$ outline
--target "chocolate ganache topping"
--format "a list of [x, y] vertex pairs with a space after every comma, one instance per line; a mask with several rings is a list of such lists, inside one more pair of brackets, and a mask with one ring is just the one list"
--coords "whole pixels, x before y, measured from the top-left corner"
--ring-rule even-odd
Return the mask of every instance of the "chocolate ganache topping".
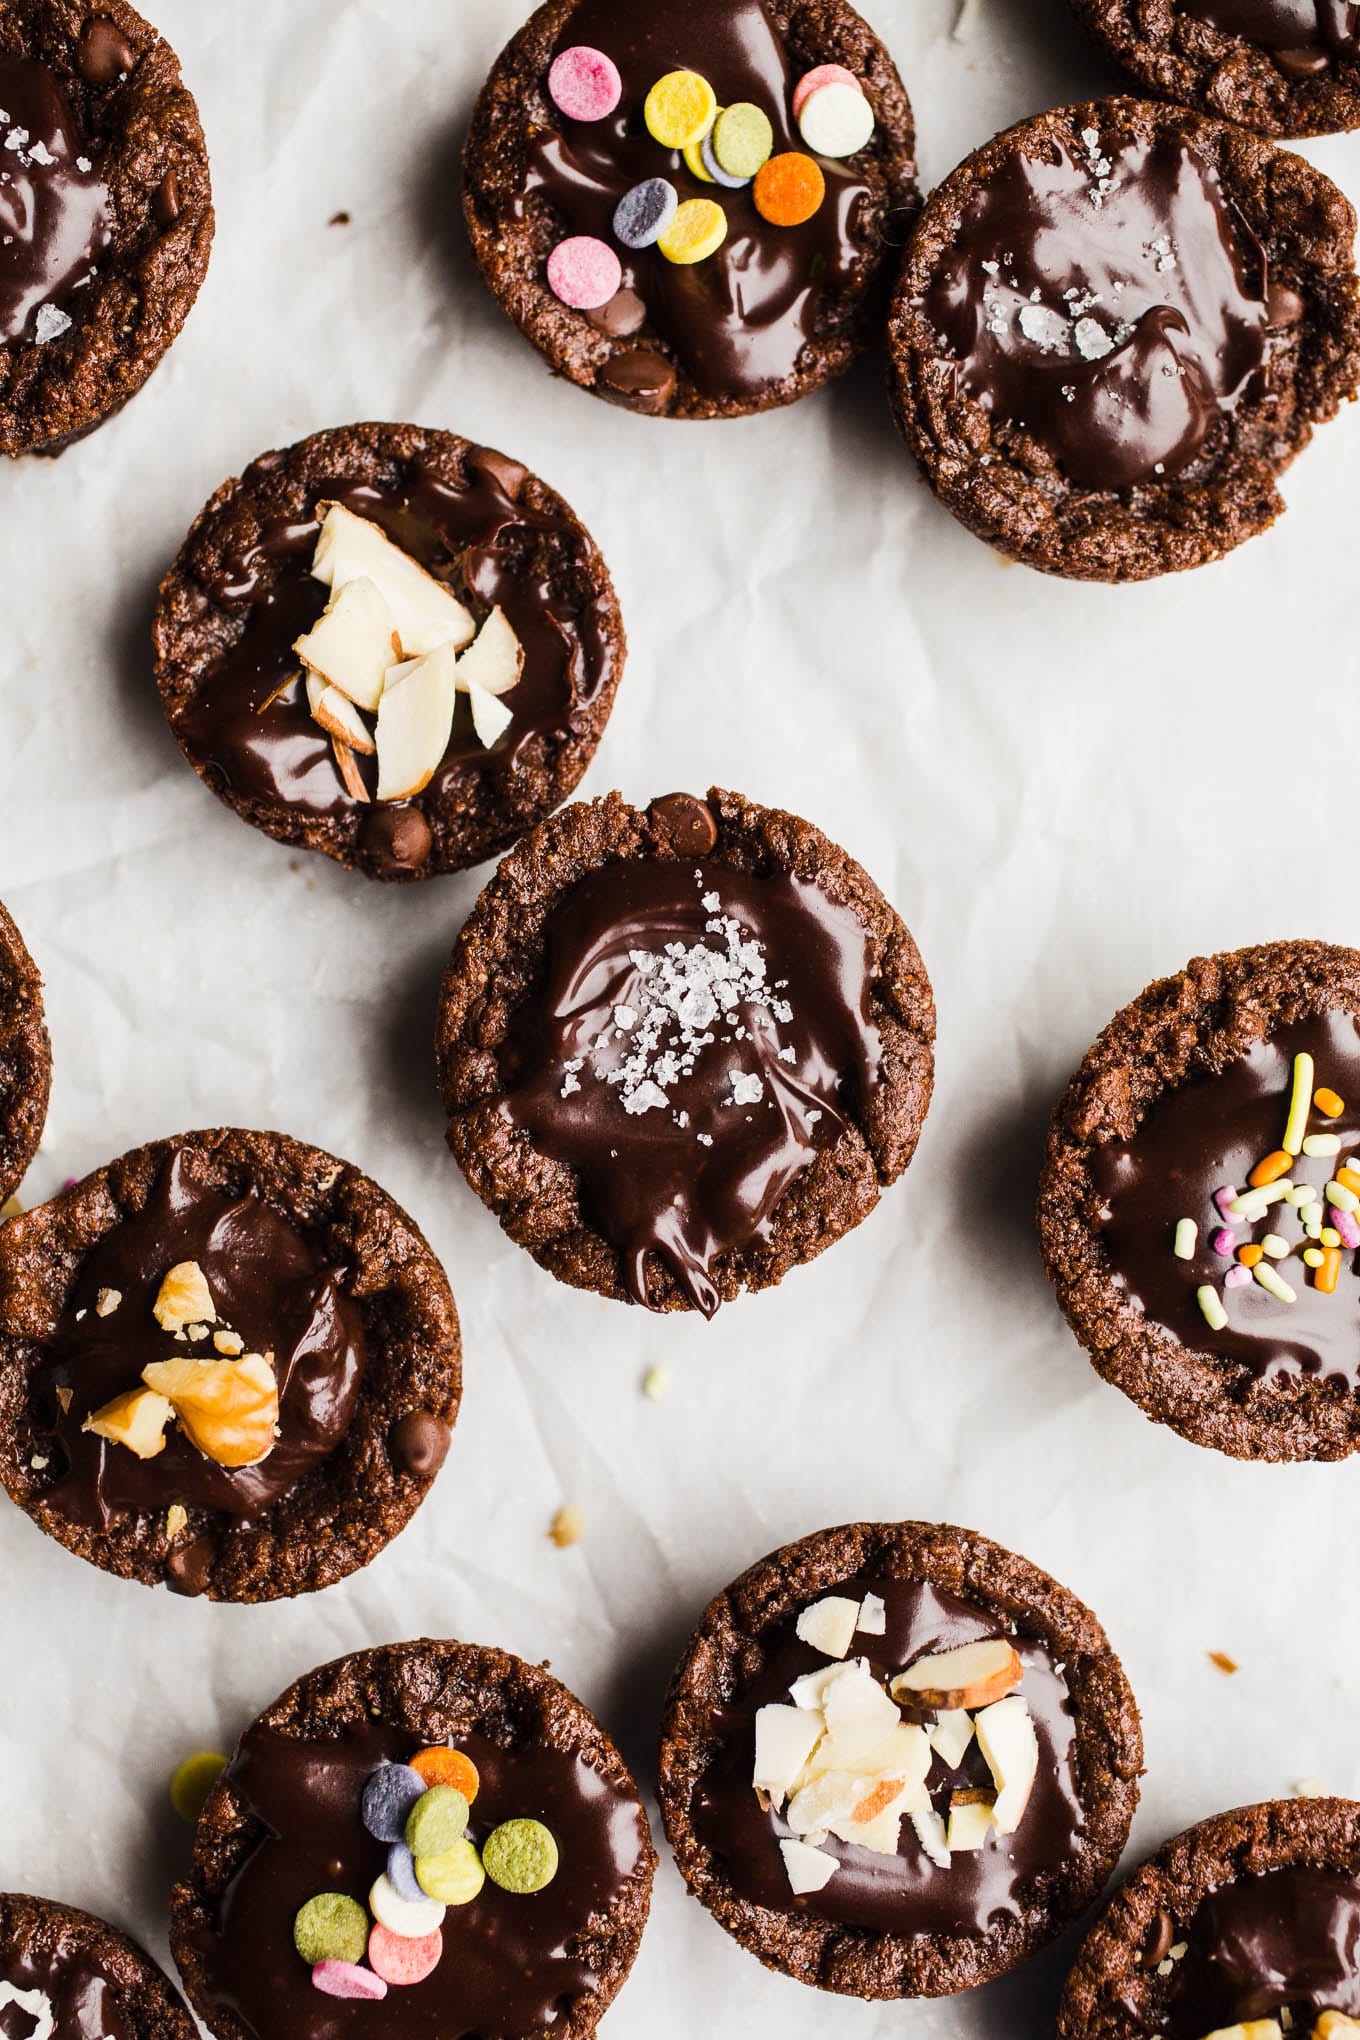
[[518, 1015], [503, 1071], [508, 1093], [503, 1109], [541, 1151], [579, 1170], [592, 1218], [623, 1256], [625, 1284], [634, 1300], [647, 1304], [646, 1257], [660, 1253], [691, 1303], [710, 1316], [719, 1305], [711, 1274], [719, 1257], [761, 1240], [779, 1201], [821, 1150], [832, 1145], [878, 1084], [881, 1045], [869, 1012], [873, 970], [870, 937], [857, 916], [808, 882], [784, 875], [754, 877], [717, 862], [638, 860], [607, 865], [582, 881], [558, 904], [547, 923], [544, 985]]
[[[1344, 1240], [1360, 1236], [1350, 1212], [1335, 1208], [1327, 1192], [1351, 1154], [1360, 1155], [1360, 1020], [1350, 1013], [1332, 1012], [1280, 1030], [1219, 1073], [1197, 1077], [1158, 1100], [1130, 1141], [1105, 1144], [1093, 1153], [1092, 1171], [1100, 1207], [1097, 1224], [1113, 1275], [1137, 1308], [1186, 1346], [1240, 1363], [1257, 1377], [1302, 1371], [1354, 1388], [1360, 1384], [1360, 1254]], [[1312, 1056], [1314, 1089], [1331, 1093], [1343, 1109], [1334, 1117], [1312, 1107], [1302, 1139], [1331, 1151], [1287, 1155], [1285, 1139], [1297, 1057]], [[1277, 1174], [1262, 1190], [1274, 1194], [1257, 1218], [1232, 1213], [1231, 1203], [1251, 1190], [1250, 1177], [1274, 1156]], [[1177, 1256], [1177, 1233], [1186, 1219], [1196, 1228], [1189, 1259]], [[1217, 1298], [1225, 1324], [1207, 1315], [1201, 1291]], [[1283, 1284], [1293, 1301], [1277, 1293], [1271, 1284]]]
[[1299, 1865], [1244, 1878], [1212, 1893], [1200, 1906], [1190, 1927], [1187, 1952], [1175, 1969], [1170, 2028], [1178, 2040], [1204, 2040], [1205, 2034], [1288, 2010], [1296, 2015], [1297, 2030], [1303, 2031], [1306, 2016], [1329, 2010], [1352, 2016], [1360, 2014], [1360, 1885], [1353, 1876], [1333, 1870]]
[[216, 1932], [195, 1932], [208, 2004], [237, 2019], [256, 2040], [478, 2040], [518, 2040], [560, 2023], [564, 2008], [595, 1990], [594, 1973], [581, 1951], [590, 1929], [617, 1901], [645, 1854], [641, 1808], [634, 1795], [607, 1782], [582, 1758], [544, 1744], [507, 1749], [476, 1733], [456, 1742], [480, 1775], [468, 1836], [478, 1848], [500, 1822], [528, 1817], [544, 1823], [558, 1844], [559, 1866], [549, 1885], [532, 1894], [506, 1892], [489, 1879], [472, 1902], [450, 1909], [443, 1923], [443, 1957], [423, 1982], [390, 1991], [384, 2001], [355, 2001], [321, 1994], [293, 1943], [296, 1913], [319, 1892], [345, 1893], [362, 1905], [387, 1863], [388, 1848], [371, 1837], [360, 1818], [364, 1785], [383, 1762], [408, 1763], [420, 1746], [402, 1731], [375, 1720], [329, 1741], [300, 1741], [258, 1724], [247, 1733], [229, 1767], [226, 1780], [261, 1824], [262, 1834], [222, 1894]]
[[[36, 1386], [40, 1424], [47, 1425], [65, 1469], [44, 1499], [47, 1507], [87, 1529], [100, 1530], [126, 1515], [163, 1511], [173, 1503], [216, 1509], [242, 1521], [258, 1517], [338, 1445], [348, 1428], [362, 1379], [366, 1351], [359, 1312], [313, 1244], [253, 1193], [233, 1199], [197, 1181], [192, 1150], [178, 1150], [168, 1162], [144, 1211], [118, 1225], [87, 1258]], [[216, 1356], [211, 1341], [181, 1341], [159, 1327], [153, 1310], [168, 1270], [194, 1262], [205, 1277], [219, 1320], [232, 1327], [242, 1350], [271, 1357], [278, 1390], [278, 1429], [265, 1458], [244, 1467], [215, 1463], [175, 1424], [166, 1429], [164, 1448], [151, 1458], [83, 1428], [87, 1418], [139, 1385], [148, 1362]]]
[[93, 266], [108, 245], [107, 190], [81, 143], [70, 104], [54, 74], [40, 62], [0, 56], [0, 344], [53, 341], [71, 326], [73, 294], [92, 276]]
[[[484, 748], [474, 729], [466, 697], [461, 697], [448, 751], [422, 799], [429, 806], [454, 796], [460, 777], [489, 768], [511, 769], [534, 736], [572, 729], [612, 676], [613, 653], [601, 606], [593, 594], [580, 605], [566, 603], [533, 561], [539, 535], [574, 548], [580, 535], [565, 519], [515, 500], [526, 472], [485, 449], [472, 453], [467, 485], [456, 488], [417, 463], [392, 492], [337, 479], [317, 488], [317, 502], [333, 502], [379, 525], [394, 543], [452, 589], [480, 622], [501, 607], [525, 653], [521, 679], [503, 698], [514, 719], [492, 751]], [[310, 516], [275, 525], [206, 592], [212, 601], [243, 620], [239, 635], [217, 660], [176, 721], [177, 732], [194, 758], [242, 796], [324, 818], [342, 818], [363, 807], [343, 784], [330, 739], [311, 716], [294, 643], [318, 624], [331, 592], [310, 574], [320, 523]], [[370, 797], [377, 791], [376, 760], [355, 755]], [[374, 819], [414, 810], [378, 809]]]
[[47, 2033], [51, 2040], [138, 2040], [119, 2007], [116, 1992], [87, 1949], [72, 1941], [69, 1947], [60, 1945], [37, 1955], [18, 1949], [0, 1956], [0, 2040], [31, 2040], [35, 2033]]
[[1293, 69], [1300, 62], [1305, 73], [1328, 67], [1334, 55], [1353, 53], [1360, 45], [1360, 6], [1353, 0], [1179, 0], [1183, 12], [1294, 61], [1285, 66]]
[[[621, 197], [644, 181], [665, 176], [684, 200], [717, 200], [728, 217], [727, 241], [709, 260], [694, 266], [672, 264], [653, 248], [634, 254], [622, 246], [623, 287], [613, 306], [596, 315], [604, 329], [622, 337], [646, 324], [670, 347], [697, 389], [710, 398], [753, 399], [796, 372], [802, 350], [820, 336], [825, 298], [853, 286], [863, 266], [872, 189], [848, 164], [819, 158], [828, 190], [814, 217], [799, 227], [772, 226], [757, 210], [750, 187], [730, 190], [695, 177], [681, 153], [665, 149], [648, 134], [642, 108], [655, 81], [675, 69], [694, 68], [710, 81], [720, 106], [753, 103], [770, 119], [776, 154], [804, 149], [790, 110], [795, 79], [774, 14], [766, 0], [676, 0], [665, 6], [646, 0], [583, 0], [571, 13], [561, 46], [590, 45], [610, 56], [623, 78], [623, 97], [614, 116], [587, 124], [559, 117], [559, 128], [546, 130], [529, 153], [523, 199], [546, 200], [573, 235], [592, 235], [616, 247], [612, 219]], [[655, 392], [664, 407], [669, 363], [641, 340], [636, 354], [616, 358], [609, 372], [620, 395]]]
[[1014, 152], [969, 199], [959, 233], [926, 294], [926, 313], [958, 359], [959, 385], [996, 419], [1033, 435], [1076, 486], [1111, 490], [1178, 473], [1196, 458], [1219, 414], [1233, 410], [1268, 360], [1270, 314], [1260, 259], [1253, 277], [1235, 237], [1216, 172], [1178, 137], [1107, 145], [1095, 127], [1083, 130], [1084, 157], [1052, 139], [1040, 156]]
[[[838, 1866], [820, 1890], [806, 1891], [795, 1903], [821, 1919], [890, 1935], [983, 1935], [995, 1919], [1020, 1911], [1025, 1884], [1041, 1873], [1059, 1871], [1070, 1860], [1084, 1824], [1075, 1770], [1075, 1726], [1064, 1676], [1042, 1644], [1008, 1636], [1023, 1668], [1022, 1691], [1038, 1743], [1039, 1760], [1031, 1795], [1013, 1834], [991, 1834], [981, 1847], [956, 1848], [946, 1869], [927, 1856], [912, 1818], [903, 1819], [896, 1855], [886, 1855], [832, 1836], [816, 1844]], [[694, 1827], [741, 1898], [786, 1913], [794, 1904], [780, 1844], [797, 1838], [786, 1817], [752, 1788], [757, 1710], [787, 1704], [794, 1681], [827, 1670], [827, 1657], [799, 1637], [792, 1622], [766, 1645], [760, 1670], [716, 1716], [712, 1730], [720, 1746], [696, 1796]], [[865, 1575], [829, 1589], [829, 1595], [855, 1601], [871, 1595], [883, 1603], [882, 1634], [856, 1633], [849, 1656], [866, 1660], [878, 1679], [888, 1683], [917, 1659], [1006, 1634], [1000, 1619], [928, 1583]], [[956, 1767], [936, 1751], [926, 1781], [933, 1807], [947, 1825], [953, 1794], [995, 1794], [994, 1777], [974, 1735]], [[908, 1708], [908, 1718], [932, 1721], [931, 1713]]]

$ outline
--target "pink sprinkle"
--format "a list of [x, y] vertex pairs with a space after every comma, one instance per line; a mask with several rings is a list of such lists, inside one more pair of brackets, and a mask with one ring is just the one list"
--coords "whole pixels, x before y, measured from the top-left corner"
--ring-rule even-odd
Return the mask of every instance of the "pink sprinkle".
[[437, 1929], [427, 1936], [415, 1939], [398, 1936], [379, 1923], [374, 1926], [368, 1944], [369, 1961], [379, 1976], [395, 1987], [411, 1987], [425, 1980], [439, 1964], [443, 1951], [442, 1932]]
[[795, 120], [799, 117], [804, 106], [813, 93], [828, 85], [835, 84], [848, 85], [857, 91], [863, 92], [861, 81], [851, 72], [840, 64], [828, 63], [815, 68], [803, 77], [794, 89], [792, 100], [792, 110]]
[[615, 251], [602, 241], [590, 236], [576, 236], [559, 243], [549, 256], [547, 270], [549, 284], [557, 298], [569, 308], [585, 311], [599, 309], [615, 297], [623, 284], [621, 263]]
[[1233, 1288], [1249, 1286], [1254, 1279], [1251, 1270], [1240, 1264], [1235, 1264], [1224, 1274], [1223, 1283], [1225, 1288]]
[[615, 111], [622, 97], [622, 80], [617, 66], [607, 54], [591, 46], [581, 45], [562, 51], [551, 66], [548, 82], [549, 92], [558, 110], [568, 118], [584, 122], [600, 121]]
[[1213, 1201], [1225, 1221], [1231, 1222], [1233, 1215], [1228, 1208], [1238, 1195], [1237, 1189], [1229, 1183], [1221, 1187], [1213, 1193]]
[[1230, 1258], [1234, 1256], [1237, 1246], [1237, 1241], [1235, 1233], [1226, 1227], [1215, 1232], [1212, 1241], [1213, 1250], [1221, 1257]]
[[1360, 1248], [1360, 1228], [1354, 1215], [1333, 1206], [1328, 1208], [1330, 1223], [1340, 1236], [1343, 1246], [1349, 1249]]
[[312, 1969], [312, 1981], [315, 1988], [329, 1996], [345, 1999], [380, 2000], [387, 1996], [388, 1984], [371, 1970], [339, 1960], [326, 1959], [317, 1963]]

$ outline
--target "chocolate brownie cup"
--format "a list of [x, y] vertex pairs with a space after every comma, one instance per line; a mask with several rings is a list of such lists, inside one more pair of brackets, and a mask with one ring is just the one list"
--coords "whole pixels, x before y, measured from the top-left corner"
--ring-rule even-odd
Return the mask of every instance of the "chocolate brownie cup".
[[54, 454], [107, 420], [139, 391], [179, 333], [206, 274], [214, 227], [208, 159], [198, 112], [173, 51], [125, 0], [6, 0], [0, 11], [0, 334], [0, 452]]
[[458, 1320], [443, 1270], [409, 1217], [353, 1167], [281, 1135], [220, 1129], [156, 1143], [125, 1156], [0, 1229], [0, 1480], [43, 1531], [107, 1572], [186, 1595], [257, 1603], [326, 1587], [368, 1563], [412, 1517], [445, 1457], [462, 1387]]
[[127, 2040], [195, 2040], [195, 2028], [183, 2001], [155, 1963], [129, 1938], [96, 1917], [52, 1901], [21, 1894], [0, 1894], [0, 2032], [9, 2040]]
[[211, 498], [162, 587], [154, 631], [158, 686], [169, 723], [195, 772], [242, 818], [282, 843], [321, 852], [375, 880], [409, 881], [464, 868], [498, 853], [570, 795], [591, 760], [607, 722], [626, 656], [624, 629], [608, 571], [591, 537], [561, 498], [514, 461], [448, 433], [402, 425], [364, 424], [318, 434], [286, 450], [265, 455]]
[[1189, 104], [1271, 136], [1304, 136], [1360, 127], [1360, 6], [1353, 0], [1153, 0], [1072, 0], [1078, 17], [1104, 50], [1154, 94]]
[[1341, 1458], [1360, 1446], [1360, 994], [1360, 952], [1316, 942], [1285, 942], [1194, 960], [1178, 975], [1156, 982], [1114, 1018], [1092, 1047], [1055, 1112], [1048, 1141], [1039, 1208], [1041, 1250], [1064, 1312], [1099, 1372], [1162, 1424], [1235, 1457], [1274, 1460]]
[[1058, 2020], [1059, 2040], [1144, 2040], [1164, 2035], [1180, 2040], [1347, 2040], [1360, 2031], [1360, 1807], [1345, 1799], [1321, 1798], [1256, 1804], [1206, 1820], [1172, 1840], [1118, 1890], [1082, 1948], [1068, 1984]]
[[667, 795], [640, 813], [615, 795], [552, 817], [505, 861], [461, 933], [443, 984], [435, 1045], [450, 1146], [467, 1178], [513, 1239], [562, 1282], [659, 1311], [697, 1309], [709, 1316], [744, 1289], [769, 1288], [866, 1218], [911, 1160], [931, 1097], [935, 1016], [930, 984], [913, 938], [864, 871], [809, 823], [714, 789], [707, 798]]
[[1269, 526], [1284, 507], [1276, 482], [1320, 422], [1332, 417], [1360, 380], [1360, 311], [1353, 257], [1356, 216], [1342, 193], [1312, 165], [1224, 122], [1127, 98], [1046, 112], [1011, 129], [966, 161], [931, 197], [909, 252], [889, 323], [894, 403], [900, 429], [939, 498], [971, 530], [1030, 567], [1078, 579], [1125, 583], [1209, 562]]
[[4, 1206], [21, 1182], [39, 1144], [45, 1120], [51, 1081], [51, 1051], [43, 1016], [41, 978], [13, 920], [0, 903], [0, 1207]]
[[874, 2000], [949, 1995], [1003, 1974], [1044, 1946], [1098, 1894], [1120, 1856], [1137, 1800], [1143, 1752], [1138, 1713], [1121, 1666], [1095, 1617], [1070, 1593], [1024, 1560], [962, 1528], [914, 1523], [849, 1525], [807, 1537], [756, 1564], [707, 1609], [672, 1682], [661, 1739], [660, 1794], [665, 1827], [688, 1887], [729, 1933], [768, 1966], [826, 1990]]
[[918, 209], [912, 109], [893, 62], [879, 39], [845, 0], [548, 0], [509, 45], [493, 70], [476, 110], [465, 154], [465, 213], [477, 265], [504, 309], [556, 372], [600, 396], [648, 415], [713, 419], [760, 412], [805, 396], [839, 373], [879, 335], [897, 255]]
[[172, 1945], [192, 2004], [217, 2040], [472, 2040], [525, 2040], [548, 2033], [570, 2040], [590, 2035], [628, 1976], [646, 1923], [656, 1859], [636, 1786], [617, 1750], [586, 1707], [543, 1669], [496, 1650], [430, 1639], [347, 1656], [306, 1676], [249, 1727], [199, 1820], [192, 1873], [173, 1893]]

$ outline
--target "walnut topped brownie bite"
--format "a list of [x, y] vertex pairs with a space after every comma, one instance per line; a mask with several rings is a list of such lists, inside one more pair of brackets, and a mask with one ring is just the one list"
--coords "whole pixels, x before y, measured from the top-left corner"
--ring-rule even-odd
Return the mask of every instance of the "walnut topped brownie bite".
[[51, 1084], [51, 1053], [43, 1015], [41, 978], [13, 920], [0, 903], [0, 1207], [4, 1207], [21, 1182], [41, 1138]]
[[195, 2027], [186, 2006], [163, 1973], [132, 1940], [105, 1922], [54, 1901], [20, 1894], [0, 1894], [0, 2032], [17, 2040], [194, 2040]]

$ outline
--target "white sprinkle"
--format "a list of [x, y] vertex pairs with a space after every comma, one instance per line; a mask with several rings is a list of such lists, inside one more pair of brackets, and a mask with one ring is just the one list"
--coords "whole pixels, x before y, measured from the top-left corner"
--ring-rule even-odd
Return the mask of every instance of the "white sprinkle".
[[90, 159], [82, 155], [76, 158], [76, 168], [83, 174], [87, 174], [92, 170], [93, 166]]
[[625, 1004], [620, 1004], [614, 1008], [614, 1019], [616, 1027], [622, 1032], [627, 1032], [633, 1029], [636, 1024], [637, 1016], [635, 1009]]
[[41, 167], [52, 167], [56, 162], [56, 158], [41, 140], [33, 144], [29, 152], [31, 162], [37, 163]]
[[1085, 317], [1079, 320], [1074, 330], [1075, 346], [1084, 360], [1093, 361], [1101, 359], [1113, 351], [1116, 342], [1098, 321], [1090, 317]]
[[72, 321], [68, 315], [49, 303], [38, 308], [35, 324], [35, 343], [45, 344], [61, 336], [71, 328]]
[[731, 1071], [729, 1077], [733, 1092], [733, 1103], [737, 1105], [755, 1104], [760, 1102], [764, 1094], [764, 1084], [759, 1076], [738, 1071]]
[[632, 1116], [639, 1116], [652, 1109], [664, 1109], [670, 1103], [667, 1094], [654, 1082], [646, 1080], [623, 1096], [624, 1109]]
[[1061, 313], [1048, 306], [1030, 303], [1023, 306], [1018, 315], [1018, 325], [1023, 335], [1045, 352], [1062, 353], [1066, 348], [1070, 330], [1068, 322]]

